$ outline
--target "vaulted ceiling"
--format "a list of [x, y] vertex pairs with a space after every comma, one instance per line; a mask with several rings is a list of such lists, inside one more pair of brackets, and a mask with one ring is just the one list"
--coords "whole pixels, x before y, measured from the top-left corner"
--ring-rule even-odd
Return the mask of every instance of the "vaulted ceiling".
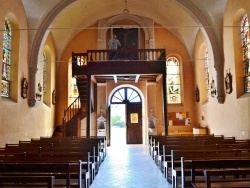
[[[52, 32], [57, 50], [58, 58], [60, 58], [65, 46], [70, 42], [75, 35], [82, 30], [88, 28], [99, 20], [117, 15], [122, 14], [125, 7], [125, 0], [45, 0], [22, 0], [28, 19], [29, 28], [35, 28], [37, 29], [30, 33], [30, 38], [37, 37], [42, 29], [46, 28]], [[191, 57], [193, 56], [194, 44], [195, 39], [198, 29], [202, 29], [205, 31], [209, 29], [216, 41], [216, 43], [221, 49], [221, 40], [220, 31], [221, 27], [215, 27], [222, 24], [223, 14], [227, 1], [228, 0], [142, 0], [127, 0], [127, 7], [130, 14], [152, 18], [156, 24], [157, 23], [173, 32], [183, 43], [186, 47]]]

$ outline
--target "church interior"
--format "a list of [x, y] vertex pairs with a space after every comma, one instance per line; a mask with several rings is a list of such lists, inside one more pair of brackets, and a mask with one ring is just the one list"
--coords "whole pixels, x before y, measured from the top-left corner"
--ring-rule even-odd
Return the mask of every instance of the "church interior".
[[[112, 33], [117, 33], [120, 38], [122, 45], [121, 50], [130, 49], [132, 40], [138, 50], [145, 49], [163, 49], [166, 61], [178, 63], [175, 74], [171, 79], [167, 71], [171, 69], [166, 64], [166, 74], [158, 72], [146, 74], [142, 74], [132, 71], [123, 73], [115, 72], [111, 74], [93, 71], [89, 76], [91, 89], [88, 94], [89, 100], [85, 113], [77, 122], [77, 130], [73, 133], [82, 136], [95, 136], [98, 130], [97, 121], [101, 114], [107, 119], [107, 135], [109, 124], [109, 109], [112, 94], [121, 87], [129, 87], [139, 93], [142, 104], [142, 114], [141, 118], [143, 143], [148, 143], [147, 136], [150, 131], [148, 124], [149, 117], [153, 114], [155, 119], [154, 134], [163, 135], [194, 132], [194, 128], [205, 128], [207, 133], [229, 136], [233, 136], [239, 139], [246, 139], [250, 137], [249, 94], [249, 26], [245, 25], [248, 29], [243, 36], [243, 19], [248, 16], [249, 8], [247, 1], [224, 0], [220, 1], [198, 1], [194, 0], [186, 1], [173, 0], [155, 1], [148, 0], [141, 4], [135, 0], [125, 1], [121, 0], [100, 2], [96, 1], [74, 1], [70, 0], [64, 1], [59, 0], [51, 1], [10, 0], [1, 2], [1, 35], [5, 35], [6, 19], [11, 29], [11, 54], [1, 51], [4, 62], [11, 61], [7, 69], [2, 66], [2, 93], [0, 110], [1, 132], [0, 144], [3, 145], [42, 136], [52, 136], [59, 128], [59, 134], [65, 119], [65, 111], [79, 95], [76, 76], [72, 74], [73, 61], [73, 53], [86, 53], [92, 50], [107, 50], [107, 45]], [[5, 49], [5, 38], [1, 37], [0, 42], [1, 47]], [[105, 64], [98, 67], [105, 71]], [[5, 79], [6, 69], [9, 77]], [[129, 59], [127, 66], [129, 70], [129, 63]]]
[[[134, 0], [0, 0], [0, 49], [2, 60], [1, 73], [2, 77], [0, 105], [0, 145], [3, 149], [8, 144], [15, 144], [41, 138], [104, 138], [107, 146], [112, 145], [112, 139], [115, 133], [111, 127], [124, 127], [125, 133], [125, 144], [139, 144], [151, 146], [152, 138], [174, 136], [217, 135], [238, 140], [250, 140], [250, 28], [249, 24], [250, 8], [249, 0], [148, 0]], [[157, 158], [153, 146], [149, 152], [160, 169], [164, 165], [161, 158]], [[108, 48], [114, 35], [116, 35], [117, 49]], [[105, 150], [97, 161], [98, 165], [105, 157]], [[115, 135], [121, 139], [123, 136]], [[90, 186], [85, 182], [85, 187]]]

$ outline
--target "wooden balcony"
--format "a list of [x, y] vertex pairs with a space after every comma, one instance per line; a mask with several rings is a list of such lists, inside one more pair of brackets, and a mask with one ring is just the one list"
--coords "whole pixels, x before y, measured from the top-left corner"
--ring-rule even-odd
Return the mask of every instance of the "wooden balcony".
[[[140, 49], [136, 50], [115, 50], [117, 51], [109, 50], [89, 50], [85, 53], [72, 53], [72, 72], [74, 76], [88, 75], [109, 74], [115, 74], [113, 75], [122, 74], [162, 74], [166, 73], [166, 56], [165, 49]], [[111, 56], [113, 57], [111, 60]]]

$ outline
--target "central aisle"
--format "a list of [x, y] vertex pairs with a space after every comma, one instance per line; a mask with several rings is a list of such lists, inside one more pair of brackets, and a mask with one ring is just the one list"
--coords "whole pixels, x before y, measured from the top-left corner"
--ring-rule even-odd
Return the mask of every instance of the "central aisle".
[[107, 156], [104, 161], [101, 165], [100, 169], [91, 187], [92, 188], [168, 188], [173, 187], [166, 180], [163, 175], [158, 168], [149, 154], [148, 146], [142, 145], [115, 145], [107, 148]]

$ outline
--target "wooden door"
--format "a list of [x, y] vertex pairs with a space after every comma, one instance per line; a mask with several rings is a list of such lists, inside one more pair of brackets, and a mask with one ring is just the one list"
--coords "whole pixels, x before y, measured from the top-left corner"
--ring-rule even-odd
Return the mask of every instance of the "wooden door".
[[127, 105], [126, 111], [127, 119], [126, 117], [127, 131], [127, 144], [142, 144], [142, 107], [141, 103], [137, 104], [129, 103]]

